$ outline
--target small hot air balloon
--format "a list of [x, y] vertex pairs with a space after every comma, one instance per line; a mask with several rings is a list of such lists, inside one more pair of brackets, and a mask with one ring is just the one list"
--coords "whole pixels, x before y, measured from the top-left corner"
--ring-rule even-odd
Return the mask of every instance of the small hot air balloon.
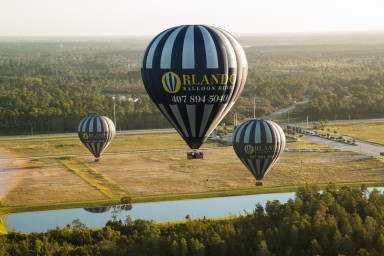
[[89, 116], [82, 119], [79, 124], [78, 129], [78, 135], [81, 141], [95, 157], [95, 161], [98, 161], [100, 156], [113, 139], [115, 135], [115, 126], [112, 120], [105, 116], [101, 116], [93, 115], [94, 116]]
[[253, 175], [256, 179], [256, 185], [262, 185], [261, 181], [263, 178], [276, 162], [280, 154], [285, 149], [285, 135], [281, 127], [272, 121], [266, 120], [258, 120], [254, 119], [245, 122], [237, 127], [233, 135], [233, 147], [237, 156]]
[[[247, 61], [244, 51], [236, 39], [226, 31], [216, 27], [201, 25], [182, 25], [165, 30], [154, 38], [147, 47], [143, 57], [141, 73], [143, 82], [147, 92], [152, 100], [163, 114], [175, 128], [191, 149], [198, 150], [203, 143], [233, 106], [243, 89], [246, 80], [248, 69]], [[192, 152], [200, 156], [200, 152]]]

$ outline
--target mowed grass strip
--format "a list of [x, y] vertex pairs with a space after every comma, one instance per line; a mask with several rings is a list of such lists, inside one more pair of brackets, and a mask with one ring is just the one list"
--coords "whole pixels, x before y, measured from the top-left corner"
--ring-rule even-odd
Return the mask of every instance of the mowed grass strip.
[[76, 174], [84, 180], [110, 198], [115, 198], [121, 196], [128, 196], [130, 193], [114, 181], [106, 176], [99, 172], [95, 169], [89, 166], [78, 158], [71, 157], [67, 158], [60, 159], [60, 162], [69, 170]]

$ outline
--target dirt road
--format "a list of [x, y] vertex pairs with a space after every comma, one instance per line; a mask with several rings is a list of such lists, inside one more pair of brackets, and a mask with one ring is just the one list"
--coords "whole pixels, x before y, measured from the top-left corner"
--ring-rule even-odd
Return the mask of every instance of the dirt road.
[[0, 199], [4, 196], [7, 191], [14, 185], [17, 180], [17, 178], [21, 171], [20, 169], [16, 167], [16, 165], [15, 160], [14, 160], [5, 152], [0, 149]]

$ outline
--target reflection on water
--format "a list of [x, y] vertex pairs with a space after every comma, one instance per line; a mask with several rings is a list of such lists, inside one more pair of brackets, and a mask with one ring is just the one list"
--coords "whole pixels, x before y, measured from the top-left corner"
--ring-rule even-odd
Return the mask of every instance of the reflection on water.
[[120, 220], [124, 223], [129, 215], [132, 220], [139, 219], [152, 220], [158, 222], [166, 222], [184, 220], [187, 215], [193, 218], [214, 218], [239, 215], [244, 214], [244, 211], [253, 212], [257, 203], [264, 205], [269, 201], [278, 200], [282, 203], [286, 203], [289, 198], [294, 198], [294, 192], [289, 193], [282, 193], [251, 195], [188, 200], [138, 203], [133, 206], [118, 205], [112, 206], [107, 210], [109, 206], [91, 207], [74, 209], [10, 214], [4, 217], [8, 225], [7, 231], [13, 230], [24, 232], [43, 232], [58, 227], [63, 228], [74, 221], [78, 219], [89, 228], [94, 228], [103, 227], [110, 220]]
[[48, 211], [32, 212], [20, 213], [5, 215], [6, 231], [19, 231], [28, 233], [31, 232], [44, 232], [50, 229], [54, 229], [57, 227], [63, 228], [72, 223], [73, 221], [78, 219], [88, 227], [93, 228], [105, 226], [108, 220], [115, 220], [122, 219], [122, 216], [127, 216], [129, 211], [133, 208], [131, 204], [119, 204], [117, 205], [92, 207], [62, 210]]
[[123, 211], [130, 211], [132, 208], [132, 204], [122, 204], [118, 205], [102, 206], [96, 207], [92, 207], [82, 208], [88, 212], [93, 213], [101, 213], [108, 212], [112, 207], [111, 213], [113, 214], [117, 214], [122, 212]]
[[[265, 206], [268, 201], [278, 200], [283, 204], [296, 195], [292, 192], [287, 193], [279, 193], [252, 195], [223, 197], [202, 199], [171, 201], [134, 204], [133, 208], [131, 204], [122, 204], [110, 206], [93, 207], [64, 210], [37, 212], [19, 213], [6, 215], [5, 219], [8, 225], [8, 231], [14, 230], [24, 232], [43, 232], [58, 227], [63, 228], [77, 219], [78, 219], [89, 228], [103, 227], [110, 220], [120, 220], [124, 222], [129, 215], [132, 220], [139, 219], [152, 220], [158, 222], [166, 222], [184, 220], [188, 214], [192, 219], [207, 217], [205, 218], [214, 218], [244, 215], [244, 211], [249, 212], [253, 212], [258, 203]], [[383, 188], [377, 188], [378, 190], [383, 191]]]
[[93, 213], [103, 213], [108, 211], [111, 207], [112, 206], [99, 206], [101, 207], [96, 207], [82, 208], [88, 212]]

